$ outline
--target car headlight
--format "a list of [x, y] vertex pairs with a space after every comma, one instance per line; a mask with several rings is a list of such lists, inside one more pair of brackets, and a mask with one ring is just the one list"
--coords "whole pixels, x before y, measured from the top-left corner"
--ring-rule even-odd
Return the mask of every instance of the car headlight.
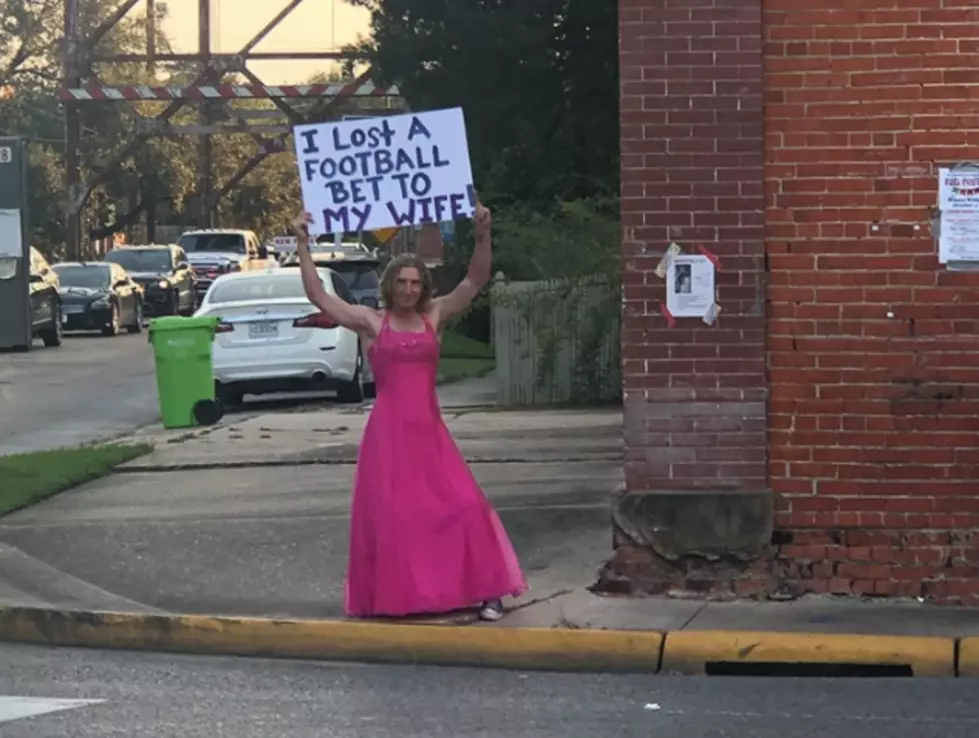
[[169, 289], [171, 286], [171, 284], [168, 280], [162, 279], [158, 282], [158, 287], [162, 289]]
[[106, 297], [95, 300], [91, 303], [90, 307], [97, 309], [106, 309], [110, 307], [110, 299]]

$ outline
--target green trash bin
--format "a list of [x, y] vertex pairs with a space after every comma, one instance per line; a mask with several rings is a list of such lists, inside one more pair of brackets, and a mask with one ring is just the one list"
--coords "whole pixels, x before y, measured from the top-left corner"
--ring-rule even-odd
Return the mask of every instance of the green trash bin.
[[187, 317], [167, 316], [151, 320], [149, 328], [149, 341], [154, 349], [160, 411], [163, 426], [168, 429], [192, 427], [198, 425], [212, 425], [220, 420], [223, 414], [221, 406], [216, 399], [213, 373], [212, 346], [219, 319], [215, 317]]

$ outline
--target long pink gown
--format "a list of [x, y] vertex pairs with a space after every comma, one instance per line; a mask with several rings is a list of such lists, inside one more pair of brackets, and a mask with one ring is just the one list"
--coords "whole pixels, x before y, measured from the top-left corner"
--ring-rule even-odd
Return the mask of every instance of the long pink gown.
[[484, 495], [443, 421], [435, 389], [440, 350], [434, 329], [426, 317], [424, 332], [395, 331], [385, 316], [381, 330], [368, 354], [379, 391], [359, 448], [354, 487], [346, 593], [346, 613], [358, 617], [441, 613], [478, 606], [484, 601], [523, 594], [528, 588], [517, 557], [499, 518]]

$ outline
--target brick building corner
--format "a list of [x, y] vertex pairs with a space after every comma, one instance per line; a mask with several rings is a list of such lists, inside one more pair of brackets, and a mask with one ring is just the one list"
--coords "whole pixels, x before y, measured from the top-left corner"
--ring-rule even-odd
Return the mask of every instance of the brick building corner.
[[[929, 226], [939, 167], [979, 157], [979, 100], [973, 67], [979, 47], [978, 10], [909, 0], [803, 3], [796, 0], [742, 1], [620, 0], [623, 340], [626, 488], [614, 508], [616, 550], [598, 585], [608, 590], [746, 595], [779, 591], [922, 597], [979, 605], [979, 277], [940, 266]], [[703, 243], [721, 259], [718, 287], [723, 314], [715, 328], [687, 318], [670, 329], [658, 309], [666, 289], [653, 270], [671, 240], [688, 249]]]

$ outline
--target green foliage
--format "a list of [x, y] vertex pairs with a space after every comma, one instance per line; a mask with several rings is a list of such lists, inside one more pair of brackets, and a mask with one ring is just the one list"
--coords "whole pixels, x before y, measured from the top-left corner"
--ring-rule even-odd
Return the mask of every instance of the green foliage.
[[560, 354], [571, 351], [572, 396], [584, 404], [618, 399], [620, 352], [618, 336], [620, 298], [617, 202], [610, 198], [591, 198], [560, 203], [551, 214], [544, 214], [516, 206], [503, 211], [495, 221], [495, 268], [502, 271], [505, 281], [532, 282], [526, 290], [495, 289], [493, 299], [497, 306], [515, 308], [534, 336], [538, 354], [538, 386], [553, 381]]
[[[541, 354], [539, 383], [551, 379], [559, 354], [571, 345], [576, 354], [575, 385], [582, 398], [608, 395], [608, 377], [618, 360], [618, 340], [613, 340], [614, 356], [607, 361], [608, 336], [616, 333], [620, 300], [618, 281], [618, 151], [619, 109], [617, 3], [607, 0], [347, 0], [371, 11], [371, 36], [354, 47], [369, 57], [381, 84], [397, 83], [413, 111], [459, 106], [464, 110], [474, 176], [482, 200], [494, 210], [494, 269], [514, 281], [550, 282], [534, 291], [497, 291], [493, 298], [519, 301], [526, 320], [532, 322]], [[463, 277], [473, 243], [470, 223], [457, 223], [456, 245], [446, 253], [446, 266], [452, 277]], [[458, 325], [459, 329], [485, 321], [489, 300], [484, 297]]]
[[397, 82], [413, 111], [461, 106], [465, 113], [474, 177], [485, 197], [491, 192], [510, 202], [548, 210], [554, 201], [613, 194], [618, 188], [618, 124], [617, 3], [606, 0], [348, 0], [371, 11], [371, 36], [356, 47], [371, 59], [382, 83]]

